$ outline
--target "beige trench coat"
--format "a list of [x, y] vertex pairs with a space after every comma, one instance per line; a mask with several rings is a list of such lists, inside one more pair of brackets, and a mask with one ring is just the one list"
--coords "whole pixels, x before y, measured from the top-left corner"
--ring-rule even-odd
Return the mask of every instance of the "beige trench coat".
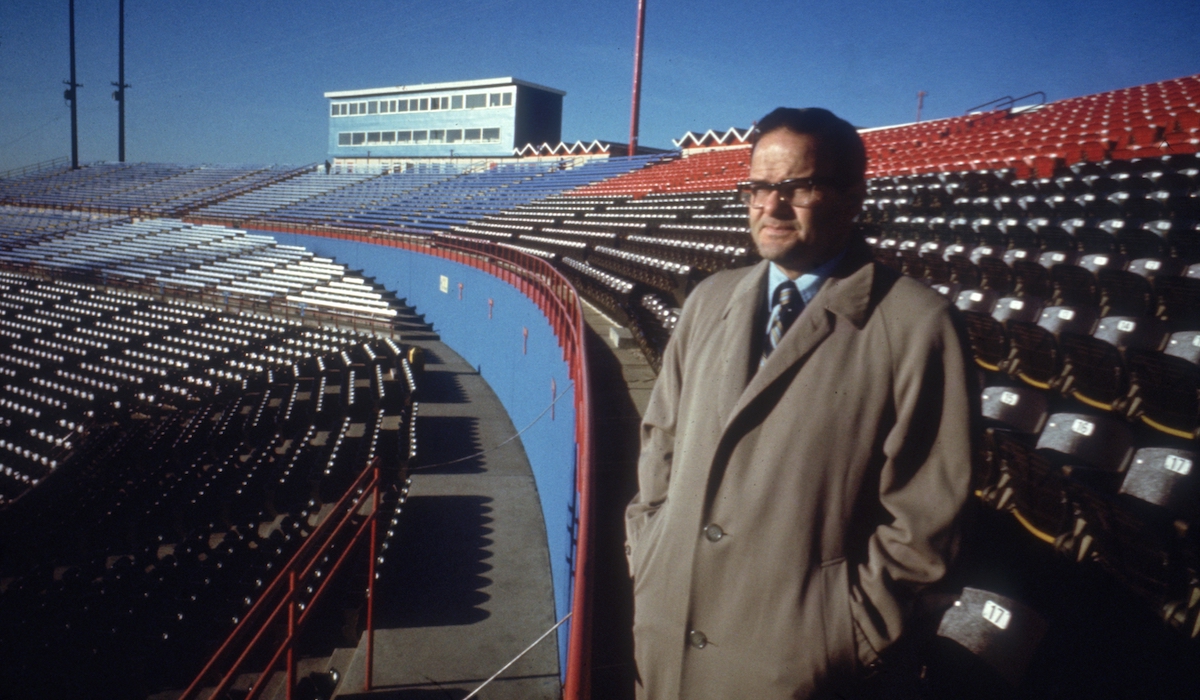
[[665, 699], [742, 698], [805, 698], [837, 693], [901, 633], [915, 590], [942, 577], [957, 545], [957, 520], [968, 496], [971, 477], [971, 409], [964, 346], [948, 302], [926, 287], [872, 262], [866, 245], [858, 240], [761, 369], [757, 369], [755, 336], [764, 333], [766, 263], [712, 276], [689, 297], [672, 338], [644, 420], [638, 494], [626, 510], [627, 548], [635, 595], [634, 639], [641, 698]]

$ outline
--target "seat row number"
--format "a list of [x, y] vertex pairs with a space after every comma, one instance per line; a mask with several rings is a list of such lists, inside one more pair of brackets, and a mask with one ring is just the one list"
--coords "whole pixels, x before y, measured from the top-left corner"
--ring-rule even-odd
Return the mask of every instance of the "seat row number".
[[1007, 628], [1011, 620], [1012, 615], [1010, 611], [990, 600], [985, 602], [982, 612], [983, 618], [1000, 629], [1003, 630]]
[[1192, 466], [1192, 461], [1177, 455], [1168, 455], [1164, 463], [1164, 467], [1168, 470], [1183, 475], [1190, 473]]

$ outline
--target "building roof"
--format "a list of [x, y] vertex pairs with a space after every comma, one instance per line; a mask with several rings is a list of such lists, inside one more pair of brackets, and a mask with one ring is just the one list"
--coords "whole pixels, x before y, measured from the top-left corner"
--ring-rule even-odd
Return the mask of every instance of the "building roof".
[[[518, 148], [513, 148], [513, 155], [518, 157], [541, 156], [610, 154], [622, 156], [627, 154], [628, 144], [616, 142], [595, 140], [591, 142], [577, 141], [573, 143], [561, 142], [557, 144], [543, 143], [539, 145], [530, 143]], [[646, 147], [639, 145], [637, 149], [637, 155], [647, 155], [671, 152], [666, 150]]]
[[732, 127], [724, 132], [719, 132], [711, 129], [704, 133], [691, 131], [686, 132], [681, 138], [671, 140], [677, 148], [691, 148], [746, 144], [753, 129], [744, 129]]
[[409, 94], [428, 92], [518, 85], [548, 92], [562, 96], [567, 95], [565, 91], [509, 77], [498, 78], [397, 86], [354, 90], [324, 92], [324, 97], [332, 99], [364, 97], [404, 93]]

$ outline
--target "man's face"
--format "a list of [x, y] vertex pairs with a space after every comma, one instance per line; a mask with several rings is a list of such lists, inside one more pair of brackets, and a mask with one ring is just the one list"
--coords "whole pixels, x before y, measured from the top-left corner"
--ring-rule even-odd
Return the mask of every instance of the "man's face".
[[[813, 200], [808, 207], [796, 207], [776, 196], [769, 197], [762, 207], [749, 206], [749, 223], [753, 240], [761, 256], [774, 262], [793, 279], [829, 260], [847, 245], [852, 229], [852, 221], [861, 209], [865, 189], [860, 185], [843, 190], [819, 184], [813, 192]], [[749, 179], [756, 182], [775, 183], [794, 178], [828, 177], [834, 174], [834, 169], [819, 156], [817, 139], [807, 134], [798, 134], [786, 129], [777, 129], [760, 137], [751, 156]]]

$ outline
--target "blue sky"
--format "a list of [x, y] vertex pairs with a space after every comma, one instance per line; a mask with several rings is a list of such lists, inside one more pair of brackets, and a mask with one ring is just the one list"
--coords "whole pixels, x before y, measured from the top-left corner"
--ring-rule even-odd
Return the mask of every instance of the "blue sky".
[[[510, 76], [565, 90], [563, 139], [626, 141], [628, 135], [636, 1], [501, 0], [414, 2], [373, 0], [126, 0], [127, 159], [131, 161], [301, 164], [323, 160], [327, 125], [323, 91]], [[641, 144], [665, 148], [686, 131], [747, 125], [776, 106], [825, 106], [863, 127], [913, 121], [918, 90], [926, 91], [924, 118], [948, 117], [994, 98], [1042, 90], [1053, 100], [1200, 73], [1200, 3], [1190, 0], [1144, 3], [1107, 0], [952, 2], [732, 2], [647, 0]], [[2, 0], [0, 15], [0, 171], [69, 154], [69, 111], [62, 95], [68, 73], [67, 0]], [[115, 160], [117, 111], [110, 84], [117, 79], [117, 0], [75, 0], [81, 161]]]

